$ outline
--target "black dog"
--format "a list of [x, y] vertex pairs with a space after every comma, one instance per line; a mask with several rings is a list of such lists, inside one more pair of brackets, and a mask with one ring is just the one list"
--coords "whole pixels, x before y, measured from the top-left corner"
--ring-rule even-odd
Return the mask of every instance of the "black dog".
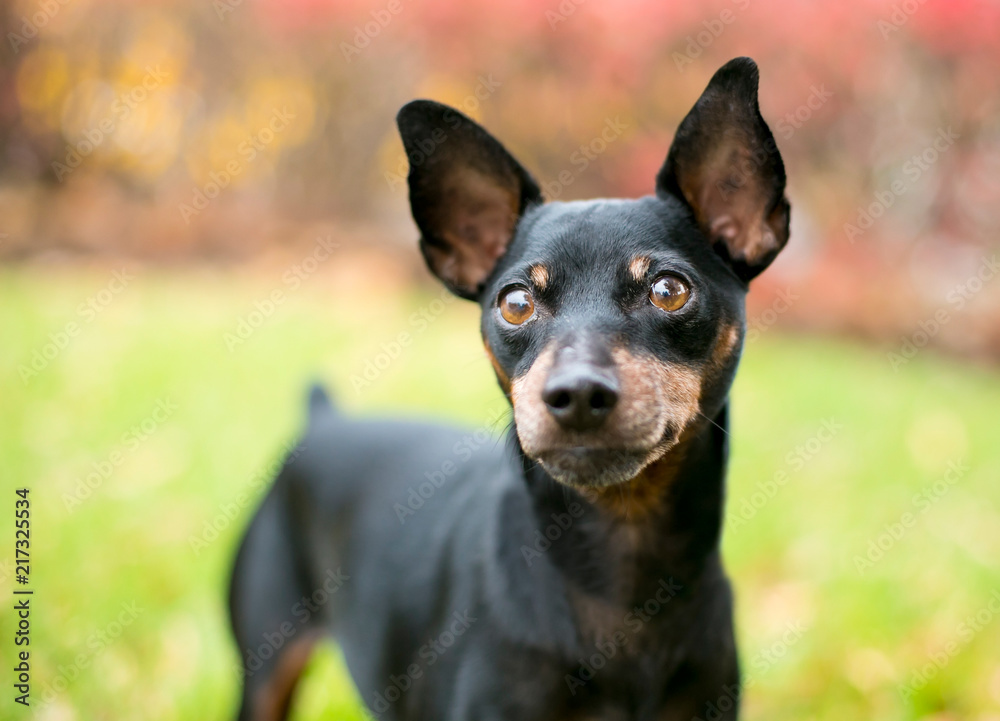
[[[414, 101], [399, 111], [398, 124], [410, 162], [410, 200], [428, 267], [455, 293], [482, 305], [482, 337], [499, 381], [514, 410], [509, 444], [466, 451], [460, 430], [400, 422], [362, 422], [342, 416], [315, 390], [306, 437], [285, 466], [249, 529], [236, 562], [229, 603], [246, 679], [239, 719], [263, 721], [283, 719], [313, 641], [328, 633], [337, 639], [363, 698], [378, 719], [417, 721], [690, 721], [698, 717], [736, 719], [740, 679], [731, 619], [731, 596], [719, 555], [727, 448], [727, 396], [742, 348], [747, 283], [768, 265], [787, 241], [789, 216], [783, 163], [757, 104], [757, 65], [743, 57], [722, 67], [682, 123], [656, 182], [656, 194], [642, 199], [544, 203], [537, 184], [488, 132], [456, 111], [430, 101]], [[416, 488], [424, 502], [417, 511], [398, 514]]]

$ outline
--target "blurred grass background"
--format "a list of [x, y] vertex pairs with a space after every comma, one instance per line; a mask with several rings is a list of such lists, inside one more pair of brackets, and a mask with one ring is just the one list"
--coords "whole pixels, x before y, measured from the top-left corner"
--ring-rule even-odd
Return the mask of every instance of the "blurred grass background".
[[[227, 718], [234, 710], [237, 681], [223, 598], [235, 546], [260, 494], [252, 479], [275, 462], [302, 425], [304, 380], [321, 377], [351, 412], [433, 413], [477, 428], [489, 422], [502, 401], [478, 340], [474, 305], [451, 303], [371, 385], [355, 393], [350, 380], [401, 331], [411, 327], [410, 314], [437, 299], [436, 291], [387, 290], [373, 303], [338, 275], [316, 276], [237, 349], [227, 350], [225, 336], [281, 276], [273, 272], [226, 273], [206, 267], [196, 270], [134, 269], [138, 280], [90, 323], [37, 379], [24, 386], [13, 360], [42, 344], [68, 311], [107, 283], [108, 268], [3, 271], [0, 278], [0, 324], [8, 350], [0, 364], [4, 401], [0, 445], [10, 489], [24, 481], [31, 485], [33, 504], [33, 657], [36, 700], [50, 700], [34, 718], [60, 720]], [[1000, 448], [996, 443], [996, 409], [1000, 404], [1000, 374], [924, 353], [899, 374], [888, 373], [884, 355], [850, 342], [769, 331], [748, 346], [733, 398], [730, 513], [782, 470], [789, 479], [747, 519], [730, 521], [724, 550], [737, 592], [739, 633], [745, 670], [753, 681], [746, 694], [747, 719], [997, 719], [1000, 708], [1000, 616], [966, 640], [958, 625], [984, 607], [1000, 587]], [[297, 719], [360, 719], [356, 698], [333, 648], [327, 648], [313, 663], [297, 709]], [[918, 518], [874, 566], [859, 574], [857, 558], [908, 510]], [[88, 498], [67, 508], [79, 480], [117, 448], [125, 458]], [[970, 468], [923, 513], [914, 505], [913, 495], [944, 477], [951, 461]], [[898, 689], [952, 642], [961, 650], [907, 700]], [[191, 545], [242, 491], [255, 499], [203, 547]], [[177, 407], [131, 450], [121, 436], [149, 417], [160, 400]], [[140, 611], [105, 644], [98, 633], [113, 634], [125, 603]], [[0, 638], [10, 638], [14, 619], [0, 615]], [[0, 587], [6, 596], [13, 584], [8, 566]]]
[[[734, 56], [751, 55], [761, 65], [761, 105], [786, 162], [792, 211], [792, 241], [748, 296], [749, 343], [732, 401], [733, 459], [724, 552], [736, 586], [748, 719], [1000, 721], [1000, 618], [994, 618], [1000, 591], [1000, 276], [995, 272], [1000, 224], [1000, 4], [991, 0], [810, 2], [537, 0], [389, 3], [382, 0], [152, 0], [12, 0], [0, 4], [0, 486], [13, 507], [13, 488], [29, 485], [33, 500], [33, 720], [228, 719], [238, 687], [223, 595], [235, 546], [277, 461], [297, 436], [309, 380], [324, 380], [350, 412], [431, 416], [490, 429], [502, 401], [479, 343], [475, 307], [444, 300], [419, 261], [403, 180], [407, 163], [392, 122], [397, 108], [417, 96], [448, 102], [485, 124], [534, 172], [550, 199], [649, 194], [676, 127], [717, 67]], [[362, 717], [335, 649], [328, 647], [314, 661], [296, 707], [299, 721]], [[612, 120], [625, 130], [584, 168], [572, 159]], [[0, 718], [26, 716], [11, 701], [5, 640]], [[0, 593], [7, 599], [14, 583], [11, 550], [1, 550]], [[372, 369], [403, 331], [414, 338], [384, 369]], [[0, 639], [10, 639], [14, 618], [6, 601], [0, 612]], [[8, 512], [0, 510], [2, 537], [11, 538]], [[272, 129], [276, 111], [294, 117]]]

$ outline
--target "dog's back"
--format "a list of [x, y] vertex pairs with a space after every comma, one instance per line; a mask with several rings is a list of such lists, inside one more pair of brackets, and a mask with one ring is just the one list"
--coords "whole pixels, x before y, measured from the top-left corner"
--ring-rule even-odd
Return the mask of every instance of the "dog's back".
[[[250, 718], [250, 707], [284, 707], [310, 646], [322, 636], [332, 634], [342, 648], [355, 681], [368, 703], [395, 705], [392, 677], [417, 657], [420, 663], [441, 664], [444, 655], [429, 628], [464, 637], [472, 628], [481, 604], [482, 558], [494, 552], [489, 543], [505, 536], [484, 534], [485, 529], [497, 530], [499, 511], [513, 503], [525, 505], [518, 522], [527, 529], [529, 496], [519, 479], [514, 457], [501, 438], [472, 446], [463, 430], [426, 424], [348, 419], [326, 404], [312, 403], [308, 431], [289, 457], [246, 534], [232, 576], [230, 599], [233, 626], [247, 669], [242, 718]], [[420, 670], [406, 685], [405, 706], [427, 706]], [[290, 645], [302, 649], [288, 654]], [[440, 690], [431, 696], [447, 698]]]

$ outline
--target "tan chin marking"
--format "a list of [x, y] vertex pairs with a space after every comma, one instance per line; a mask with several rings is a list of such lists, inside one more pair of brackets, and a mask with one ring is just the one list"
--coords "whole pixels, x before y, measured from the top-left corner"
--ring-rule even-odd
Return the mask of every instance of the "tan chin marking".
[[634, 280], [640, 283], [644, 281], [651, 265], [651, 259], [647, 256], [634, 256], [630, 262], [628, 268], [630, 274]]
[[539, 290], [545, 290], [549, 281], [549, 270], [543, 265], [537, 264], [530, 267], [529, 276], [534, 286]]
[[592, 489], [585, 489], [581, 491], [587, 499], [605, 509], [618, 519], [628, 522], [643, 521], [653, 514], [663, 512], [666, 506], [667, 492], [678, 472], [684, 460], [690, 433], [686, 433], [671, 449], [647, 465], [634, 479], [618, 485]]

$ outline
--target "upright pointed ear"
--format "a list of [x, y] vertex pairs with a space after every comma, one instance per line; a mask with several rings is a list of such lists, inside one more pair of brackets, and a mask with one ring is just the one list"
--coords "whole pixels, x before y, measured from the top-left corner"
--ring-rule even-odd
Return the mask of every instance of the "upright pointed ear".
[[501, 144], [480, 126], [454, 109], [432, 101], [418, 100], [405, 105], [398, 114], [397, 123], [410, 164], [408, 179], [412, 214], [421, 232], [421, 251], [431, 271], [459, 296], [470, 299], [476, 298], [512, 239], [519, 219], [530, 205], [543, 201], [538, 185]]
[[784, 195], [786, 177], [783, 163], [772, 134], [760, 113], [757, 94], [759, 73], [753, 60], [744, 57], [732, 60], [718, 70], [693, 108], [680, 124], [664, 165], [657, 177], [657, 195], [674, 195], [689, 205], [700, 227], [715, 249], [744, 281], [749, 281], [768, 266], [788, 240], [790, 206]]

